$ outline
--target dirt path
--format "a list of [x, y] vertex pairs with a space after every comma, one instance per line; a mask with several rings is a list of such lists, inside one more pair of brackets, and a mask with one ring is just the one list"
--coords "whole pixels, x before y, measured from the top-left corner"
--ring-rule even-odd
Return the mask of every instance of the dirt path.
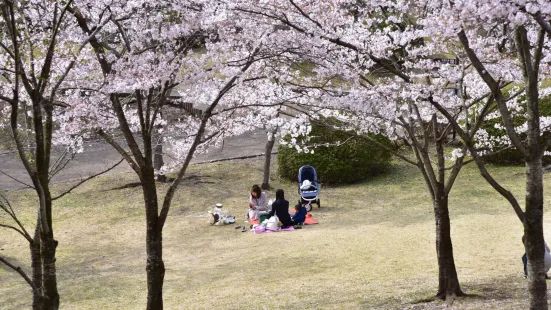
[[[83, 178], [106, 169], [120, 160], [118, 153], [110, 146], [102, 142], [92, 142], [86, 144], [84, 152], [77, 155], [73, 161], [68, 164], [66, 168], [53, 178], [53, 182], [58, 183]], [[208, 153], [199, 155], [193, 159], [192, 163], [228, 158], [263, 154], [266, 140], [266, 134], [262, 131], [256, 131], [239, 136], [230, 138], [226, 140], [223, 147], [210, 150]], [[26, 171], [14, 152], [4, 151], [0, 151], [0, 189], [6, 190], [23, 188], [25, 185], [13, 179], [16, 179], [26, 184], [30, 184], [30, 180], [26, 174]], [[109, 172], [109, 174], [132, 171], [127, 163], [123, 162], [117, 167]], [[165, 157], [165, 161], [170, 160]]]

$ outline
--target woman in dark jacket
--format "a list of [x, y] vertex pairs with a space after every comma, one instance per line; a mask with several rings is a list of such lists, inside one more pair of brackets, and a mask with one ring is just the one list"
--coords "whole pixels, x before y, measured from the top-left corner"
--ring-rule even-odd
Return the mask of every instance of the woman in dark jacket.
[[270, 216], [276, 215], [278, 217], [284, 228], [293, 225], [293, 221], [291, 219], [289, 212], [289, 202], [284, 199], [284, 192], [281, 188], [276, 191], [276, 199], [272, 205], [272, 209], [270, 212]]

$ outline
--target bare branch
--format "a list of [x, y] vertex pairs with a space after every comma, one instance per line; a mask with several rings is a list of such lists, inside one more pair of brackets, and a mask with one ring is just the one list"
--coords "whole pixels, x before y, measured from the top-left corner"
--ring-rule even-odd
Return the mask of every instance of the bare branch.
[[124, 161], [124, 158], [118, 162], [104, 171], [91, 175], [88, 177], [84, 179], [82, 179], [76, 184], [66, 191], [59, 195], [51, 199], [53, 201], [57, 200], [70, 193], [70, 192], [78, 187], [84, 183], [96, 177], [106, 173], [110, 171], [116, 167]]
[[13, 226], [9, 225], [1, 224], [0, 222], [0, 227], [1, 227], [14, 230], [15, 231], [22, 235], [27, 241], [32, 242], [32, 239], [28, 237], [30, 236], [25, 235], [25, 233], [19, 229]]
[[15, 181], [20, 184], [24, 185], [27, 188], [32, 188], [30, 189], [34, 188], [34, 187], [28, 184], [17, 179], [6, 173], [1, 170], [0, 169], [0, 174], [4, 175], [9, 178]]
[[97, 133], [108, 143], [116, 149], [119, 153], [128, 163], [135, 172], [139, 175], [141, 174], [140, 169], [136, 163], [128, 153], [108, 134], [102, 130], [100, 129], [101, 130], [97, 130]]
[[4, 263], [7, 266], [15, 271], [23, 277], [26, 282], [30, 285], [33, 291], [37, 294], [39, 294], [39, 292], [38, 288], [35, 287], [33, 283], [23, 270], [21, 268], [14, 265], [10, 263], [2, 256], [0, 256], [0, 262]]

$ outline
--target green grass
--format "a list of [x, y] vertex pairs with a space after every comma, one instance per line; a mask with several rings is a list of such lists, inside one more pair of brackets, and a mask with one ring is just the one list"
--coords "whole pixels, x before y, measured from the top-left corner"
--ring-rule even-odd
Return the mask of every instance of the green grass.
[[[259, 235], [238, 232], [233, 226], [212, 227], [207, 224], [205, 213], [217, 202], [222, 202], [241, 222], [250, 186], [261, 179], [262, 161], [236, 161], [192, 166], [190, 173], [201, 177], [187, 180], [177, 193], [164, 232], [164, 256], [166, 268], [164, 295], [166, 309], [206, 309], [213, 308], [246, 309], [280, 308], [335, 309], [419, 309], [444, 307], [441, 301], [424, 302], [436, 293], [437, 270], [434, 240], [434, 218], [429, 195], [416, 169], [396, 162], [391, 172], [360, 184], [338, 187], [323, 187], [321, 193], [322, 209], [314, 209], [314, 215], [321, 223], [293, 232]], [[140, 188], [108, 190], [136, 180], [132, 173], [97, 178], [55, 204], [55, 233], [58, 241], [57, 266], [62, 309], [143, 309], [146, 301], [145, 266], [145, 220]], [[459, 309], [527, 309], [528, 295], [520, 261], [523, 250], [520, 240], [523, 228], [509, 205], [485, 183], [474, 166], [469, 166], [461, 173], [450, 199], [450, 212], [457, 271], [464, 291], [474, 296], [457, 300], [453, 305]], [[29, 309], [30, 290], [18, 275], [1, 266], [0, 274], [0, 309]], [[16, 234], [3, 230], [0, 235], [0, 252], [28, 270], [28, 248]], [[522, 167], [489, 168], [501, 182], [522, 198], [524, 179]], [[9, 195], [27, 226], [31, 228], [36, 204], [31, 191], [12, 191]], [[284, 189], [292, 205], [297, 198], [296, 185], [274, 178], [271, 185]], [[59, 184], [55, 189], [62, 190], [71, 184]], [[161, 193], [167, 186], [160, 185]]]

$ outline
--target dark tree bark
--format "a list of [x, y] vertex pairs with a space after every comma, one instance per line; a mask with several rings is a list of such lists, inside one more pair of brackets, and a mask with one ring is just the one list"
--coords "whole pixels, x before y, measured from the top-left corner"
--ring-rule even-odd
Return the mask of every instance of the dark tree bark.
[[[160, 171], [164, 164], [163, 155], [163, 147], [162, 142], [157, 142], [154, 148], [154, 168], [156, 171]], [[163, 174], [159, 174], [159, 172], [156, 176], [156, 180], [160, 182], [167, 182], [167, 177]]]
[[436, 197], [434, 201], [434, 210], [436, 226], [436, 248], [439, 270], [439, 285], [437, 295], [438, 298], [442, 299], [446, 299], [452, 296], [460, 297], [464, 295], [461, 289], [457, 274], [454, 260], [453, 249], [451, 238], [450, 227], [451, 229], [448, 207], [448, 196], [441, 192]]
[[147, 282], [147, 305], [146, 310], [163, 309], [163, 301], [162, 297], [165, 269], [162, 254], [162, 230], [159, 224], [158, 212], [159, 210], [155, 181], [153, 172], [151, 171], [143, 175], [142, 182], [143, 195], [146, 210], [146, 246], [147, 260], [146, 264]]
[[269, 181], [270, 176], [271, 160], [273, 147], [275, 143], [275, 137], [274, 133], [270, 133], [268, 140], [266, 143], [265, 148], [265, 158], [264, 165], [263, 180], [261, 184], [261, 188], [264, 189], [268, 189], [270, 188]]
[[526, 241], [525, 246], [528, 263], [527, 269], [529, 277], [528, 285], [530, 294], [530, 309], [547, 309], [547, 289], [544, 268], [544, 255], [545, 248], [543, 234], [543, 178], [541, 158], [526, 163], [526, 213], [524, 225], [524, 233], [526, 237]]
[[37, 221], [34, 235], [33, 239], [31, 243], [29, 243], [31, 259], [31, 270], [32, 272], [31, 279], [34, 285], [38, 289], [35, 291], [33, 291], [33, 297], [32, 306], [33, 310], [38, 310], [42, 309], [42, 304], [43, 300], [42, 295], [42, 259], [40, 249], [40, 228], [39, 217], [37, 214]]
[[43, 267], [43, 309], [59, 309], [60, 299], [57, 288], [56, 265], [56, 258], [55, 258], [57, 243], [58, 242], [51, 237], [47, 236], [41, 240], [41, 251]]

